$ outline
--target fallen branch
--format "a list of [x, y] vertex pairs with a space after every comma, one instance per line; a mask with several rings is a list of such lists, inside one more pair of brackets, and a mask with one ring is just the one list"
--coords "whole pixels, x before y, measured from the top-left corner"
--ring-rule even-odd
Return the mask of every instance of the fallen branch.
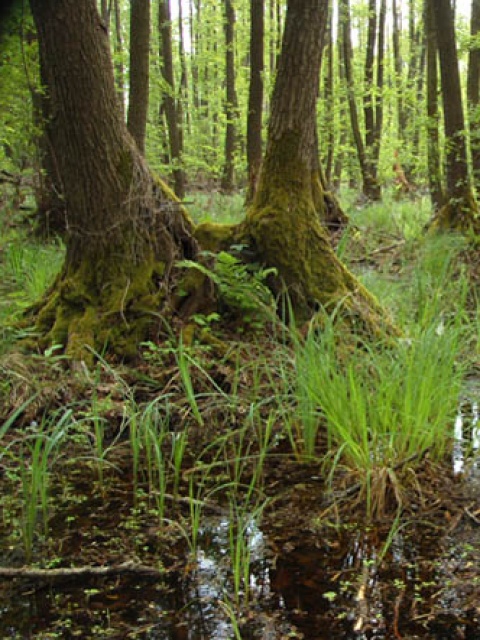
[[132, 561], [128, 561], [117, 565], [100, 566], [66, 567], [49, 569], [44, 569], [27, 566], [18, 568], [0, 567], [0, 578], [18, 578], [34, 580], [55, 580], [69, 578], [79, 578], [102, 577], [111, 575], [132, 574], [136, 575], [157, 577], [163, 575], [163, 571], [153, 567], [136, 563]]

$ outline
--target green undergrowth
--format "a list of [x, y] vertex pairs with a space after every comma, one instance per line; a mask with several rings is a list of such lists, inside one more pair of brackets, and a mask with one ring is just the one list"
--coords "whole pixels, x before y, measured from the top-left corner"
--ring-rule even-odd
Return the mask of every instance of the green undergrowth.
[[49, 244], [43, 244], [31, 241], [17, 234], [11, 234], [0, 240], [0, 354], [5, 351], [14, 338], [22, 336], [19, 330], [15, 329], [15, 325], [25, 310], [40, 299], [43, 294], [52, 283], [59, 271], [63, 262], [64, 249], [60, 242], [53, 242]]
[[[203, 330], [189, 340], [172, 324], [162, 337], [140, 345], [136, 367], [114, 364], [101, 354], [95, 354], [95, 366], [74, 366], [55, 350], [31, 356], [7, 353], [1, 358], [1, 409], [7, 418], [0, 422], [0, 467], [2, 471], [3, 518], [0, 524], [2, 544], [21, 549], [23, 561], [49, 562], [55, 540], [54, 522], [75, 522], [81, 503], [107, 504], [120, 492], [121, 513], [115, 529], [129, 531], [119, 548], [146, 564], [159, 561], [146, 533], [151, 530], [182, 543], [190, 563], [195, 564], [208, 518], [219, 512], [228, 524], [224, 553], [229, 566], [225, 602], [237, 610], [247, 606], [255, 596], [249, 579], [252, 560], [251, 531], [264, 518], [272, 518], [279, 492], [301, 486], [317, 478], [318, 509], [311, 517], [328, 519], [334, 507], [338, 518], [374, 521], [410, 513], [431, 495], [426, 469], [438, 465], [448, 480], [455, 418], [465, 374], [475, 360], [480, 322], [472, 306], [468, 275], [460, 259], [466, 243], [456, 236], [397, 238], [392, 249], [359, 257], [365, 231], [359, 226], [345, 241], [341, 250], [400, 327], [402, 335], [384, 344], [366, 343], [363, 335], [341, 340], [333, 312], [300, 332], [275, 318], [272, 298], [265, 299], [265, 270], [252, 275], [229, 254], [211, 267], [200, 268], [226, 296], [234, 297], [238, 314], [257, 318], [253, 337], [222, 327], [220, 314], [198, 315], [193, 321]], [[0, 318], [4, 345], [13, 336], [8, 324], [48, 286], [59, 267], [63, 251], [61, 246], [36, 247], [4, 244], [1, 256], [2, 285], [8, 293]], [[62, 543], [66, 549], [71, 532], [67, 526]], [[75, 563], [75, 556], [59, 560]]]

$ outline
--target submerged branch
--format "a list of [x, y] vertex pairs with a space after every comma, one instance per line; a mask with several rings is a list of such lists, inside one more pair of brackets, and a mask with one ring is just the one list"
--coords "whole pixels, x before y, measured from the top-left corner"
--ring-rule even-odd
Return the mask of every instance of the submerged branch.
[[59, 568], [45, 569], [28, 566], [18, 568], [0, 567], [0, 579], [5, 578], [18, 578], [38, 580], [53, 580], [69, 578], [79, 578], [102, 577], [110, 575], [131, 574], [156, 577], [163, 575], [163, 571], [154, 567], [138, 564], [132, 561], [127, 561], [118, 565], [102, 566], [65, 567]]

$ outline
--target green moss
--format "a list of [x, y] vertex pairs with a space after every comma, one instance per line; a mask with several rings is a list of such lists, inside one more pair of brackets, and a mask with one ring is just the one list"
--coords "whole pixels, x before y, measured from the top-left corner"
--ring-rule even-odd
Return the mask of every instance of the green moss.
[[480, 220], [478, 207], [471, 189], [467, 189], [463, 197], [453, 201], [447, 202], [435, 215], [429, 227], [429, 231], [435, 232], [438, 231], [457, 231], [461, 233], [467, 233], [472, 232], [477, 235], [480, 234]]
[[[313, 317], [319, 308], [332, 312], [337, 309], [349, 324], [365, 328], [374, 335], [395, 331], [376, 301], [338, 259], [330, 244], [327, 234], [320, 222], [314, 203], [311, 177], [307, 165], [292, 162], [291, 155], [294, 142], [289, 135], [284, 144], [280, 141], [266, 158], [259, 190], [252, 206], [247, 213], [246, 231], [265, 263], [277, 269], [292, 302], [297, 321], [303, 322]], [[316, 182], [316, 190], [322, 187]]]
[[208, 251], [217, 252], [222, 250], [226, 250], [237, 241], [239, 230], [239, 225], [226, 225], [210, 222], [205, 222], [198, 225], [195, 230], [194, 236], [202, 249]]
[[165, 300], [165, 289], [158, 285], [166, 270], [165, 263], [156, 259], [153, 251], [147, 251], [143, 260], [137, 264], [115, 260], [106, 254], [94, 265], [85, 259], [77, 267], [64, 269], [63, 275], [44, 302], [37, 315], [36, 326], [41, 335], [40, 344], [43, 348], [51, 344], [61, 344], [65, 346], [66, 353], [74, 359], [92, 361], [92, 351], [102, 351], [106, 346], [114, 353], [129, 358], [136, 355], [139, 343], [147, 337], [150, 328]]

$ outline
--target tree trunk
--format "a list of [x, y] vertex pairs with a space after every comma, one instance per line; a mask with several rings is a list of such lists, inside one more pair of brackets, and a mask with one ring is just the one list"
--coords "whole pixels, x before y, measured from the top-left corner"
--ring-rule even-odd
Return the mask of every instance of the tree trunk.
[[115, 70], [115, 82], [117, 89], [117, 94], [123, 119], [125, 115], [125, 73], [123, 61], [122, 62], [124, 51], [123, 40], [121, 23], [120, 4], [119, 5], [120, 0], [113, 0], [114, 4], [115, 26], [115, 38], [114, 42], [115, 62], [114, 68]]
[[130, 85], [127, 124], [129, 130], [136, 142], [141, 153], [145, 154], [145, 140], [148, 109], [149, 83], [149, 55], [150, 33], [150, 0], [131, 0], [130, 5], [131, 9], [130, 26]]
[[263, 155], [262, 142], [263, 85], [264, 61], [264, 0], [250, 0], [250, 14], [251, 18], [250, 39], [250, 78], [247, 123], [247, 155], [248, 183], [247, 204], [252, 201], [255, 193]]
[[173, 60], [171, 20], [170, 0], [159, 0], [158, 13], [158, 26], [160, 37], [161, 73], [166, 85], [161, 108], [165, 113], [167, 123], [171, 162], [173, 167], [174, 192], [182, 200], [185, 196], [185, 174], [181, 166], [182, 154], [182, 139], [180, 134], [175, 91], [175, 84]]
[[342, 28], [342, 40], [343, 48], [342, 52], [348, 96], [348, 101], [352, 131], [363, 181], [363, 192], [366, 198], [370, 200], [379, 200], [381, 197], [381, 190], [375, 174], [376, 173], [372, 173], [372, 163], [368, 161], [367, 154], [361, 133], [356, 100], [353, 72], [353, 52], [351, 34], [350, 4], [349, 0], [341, 0], [340, 7]]
[[[401, 39], [400, 18], [397, 4], [397, 0], [392, 0], [392, 13], [393, 17], [392, 34], [394, 62], [394, 69], [395, 71], [394, 78], [397, 101], [398, 138], [403, 141], [405, 137], [407, 121], [404, 104], [403, 62], [401, 52]], [[412, 8], [410, 4], [410, 12]]]
[[471, 7], [471, 39], [469, 51], [467, 83], [467, 95], [469, 119], [470, 143], [474, 184], [478, 195], [480, 188], [480, 46], [478, 40], [480, 33], [480, 0], [472, 0]]
[[180, 93], [177, 108], [179, 129], [181, 138], [181, 148], [184, 149], [184, 113], [186, 112], [185, 124], [190, 131], [190, 125], [191, 125], [189, 105], [188, 79], [186, 58], [185, 53], [183, 16], [183, 7], [182, 0], [178, 0], [179, 36], [178, 40], [180, 68], [181, 70], [179, 87], [180, 85]]
[[431, 1], [425, 0], [425, 23], [427, 46], [427, 130], [428, 174], [430, 195], [433, 207], [435, 212], [439, 211], [444, 203], [444, 198], [442, 182], [439, 137], [439, 116], [438, 93], [438, 51], [436, 33]]
[[455, 32], [454, 15], [450, 0], [431, 0], [432, 4], [440, 62], [440, 66], [446, 142], [446, 196], [447, 204], [439, 211], [436, 220], [436, 226], [441, 228], [465, 230], [474, 227], [478, 227], [477, 216], [477, 208], [474, 199], [469, 177], [464, 119]]
[[235, 12], [232, 0], [224, 0], [225, 4], [225, 19], [224, 23], [225, 31], [226, 57], [226, 77], [225, 81], [226, 89], [226, 97], [225, 110], [226, 122], [225, 145], [225, 159], [221, 184], [221, 188], [224, 193], [231, 193], [234, 189], [234, 165], [236, 145], [236, 125], [238, 106], [235, 82], [235, 53], [234, 49], [235, 41]]
[[325, 165], [325, 179], [327, 184], [330, 185], [332, 180], [333, 165], [335, 154], [335, 118], [334, 114], [335, 110], [333, 106], [335, 101], [334, 88], [334, 54], [333, 31], [333, 8], [331, 0], [330, 0], [328, 10], [328, 19], [325, 36], [325, 49], [327, 56], [327, 70], [325, 75], [324, 88], [324, 100], [326, 107], [324, 116], [326, 121], [323, 128], [327, 147]]
[[177, 258], [195, 255], [196, 244], [192, 237], [192, 225], [185, 212], [166, 187], [151, 175], [124, 123], [116, 97], [108, 38], [93, 0], [30, 0], [31, 8], [39, 38], [40, 62], [51, 112], [54, 116], [49, 123], [48, 132], [58, 165], [67, 209], [66, 257], [62, 272], [38, 309], [37, 322], [41, 345], [60, 344], [75, 358], [91, 357], [91, 349], [107, 349], [131, 358], [137, 354], [137, 345], [155, 331], [159, 315], [169, 306], [174, 286], [173, 266]]
[[298, 322], [309, 318], [322, 307], [332, 312], [339, 307], [352, 324], [378, 333], [381, 311], [373, 299], [336, 257], [316, 211], [313, 175], [316, 169], [313, 161], [316, 144], [316, 107], [321, 51], [321, 37], [327, 13], [328, 0], [289, 0], [281, 52], [272, 100], [266, 151], [256, 197], [247, 214], [246, 228], [247, 236], [263, 261], [278, 270], [279, 279], [286, 287]]
[[[375, 132], [373, 144], [373, 151], [375, 167], [378, 167], [383, 126], [383, 101], [384, 79], [385, 36], [386, 14], [386, 0], [381, 0], [379, 16], [378, 35], [377, 69], [376, 88], [375, 119]], [[375, 176], [377, 176], [377, 172], [375, 168]]]

